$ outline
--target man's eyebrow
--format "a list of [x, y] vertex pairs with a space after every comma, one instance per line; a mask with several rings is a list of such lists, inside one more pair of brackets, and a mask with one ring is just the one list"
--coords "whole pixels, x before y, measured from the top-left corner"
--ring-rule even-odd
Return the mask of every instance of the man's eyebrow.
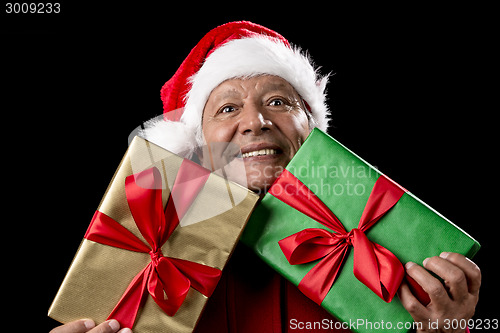
[[222, 101], [229, 98], [236, 98], [241, 97], [241, 93], [236, 90], [232, 89], [228, 90], [226, 90], [215, 94], [214, 99], [217, 102]]
[[285, 92], [291, 94], [293, 93], [293, 91], [289, 86], [285, 84], [280, 82], [281, 83], [268, 83], [262, 86], [262, 88], [266, 93], [269, 92], [277, 92], [275, 91]]

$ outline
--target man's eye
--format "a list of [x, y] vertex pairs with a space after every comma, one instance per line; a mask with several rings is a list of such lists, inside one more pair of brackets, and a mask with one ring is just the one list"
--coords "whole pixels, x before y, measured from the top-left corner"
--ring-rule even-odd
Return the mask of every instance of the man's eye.
[[221, 108], [219, 112], [220, 113], [229, 113], [235, 111], [235, 108], [232, 106], [226, 106], [222, 108]]
[[283, 100], [279, 99], [274, 99], [268, 104], [271, 106], [280, 106], [284, 104]]

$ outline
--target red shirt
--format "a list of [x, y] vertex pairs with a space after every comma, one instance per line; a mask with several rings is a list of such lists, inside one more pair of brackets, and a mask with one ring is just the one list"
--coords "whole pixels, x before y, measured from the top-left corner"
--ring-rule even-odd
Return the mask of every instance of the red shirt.
[[245, 245], [239, 244], [224, 270], [220, 282], [208, 302], [194, 333], [271, 333], [306, 332], [351, 332], [347, 330], [338, 330], [334, 328], [337, 320], [322, 308], [306, 297], [293, 285], [283, 278], [259, 258]]

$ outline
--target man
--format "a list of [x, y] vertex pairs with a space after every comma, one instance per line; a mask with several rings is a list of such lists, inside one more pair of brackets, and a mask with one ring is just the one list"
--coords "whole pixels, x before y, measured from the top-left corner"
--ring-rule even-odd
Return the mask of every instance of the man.
[[[240, 147], [247, 174], [247, 183], [249, 188], [263, 195], [300, 147], [311, 130], [316, 126], [326, 131], [328, 124], [328, 109], [325, 102], [326, 77], [319, 77], [310, 60], [297, 49], [292, 48], [282, 36], [271, 30], [249, 22], [233, 22], [216, 28], [209, 32], [191, 52], [175, 74], [164, 86], [161, 93], [164, 109], [164, 119], [149, 122], [142, 134], [146, 138], [178, 154], [188, 157], [194, 154], [197, 146], [215, 143], [233, 143]], [[292, 285], [283, 279], [242, 246], [238, 246], [226, 269], [216, 290], [209, 301], [195, 332], [199, 333], [210, 332], [282, 332], [297, 331], [289, 325], [292, 318], [299, 322], [333, 320], [324, 310], [305, 297]], [[445, 323], [444, 319], [468, 320], [472, 317], [477, 303], [481, 279], [479, 268], [472, 262], [459, 254], [444, 252], [424, 261], [422, 266], [410, 262], [406, 264], [406, 271], [429, 294], [431, 301], [426, 307], [415, 298], [406, 284], [400, 286], [399, 295], [402, 303], [417, 323], [422, 322], [422, 332], [432, 331], [426, 326], [431, 322]], [[95, 326], [91, 320], [81, 320], [55, 328], [52, 333], [81, 332], [118, 332], [119, 324], [114, 320]], [[442, 284], [431, 272], [442, 278]], [[131, 332], [122, 328], [121, 333]]]

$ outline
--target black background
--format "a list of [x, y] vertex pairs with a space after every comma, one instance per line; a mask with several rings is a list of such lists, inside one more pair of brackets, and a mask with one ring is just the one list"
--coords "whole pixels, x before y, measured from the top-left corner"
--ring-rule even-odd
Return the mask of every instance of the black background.
[[213, 27], [234, 20], [249, 20], [278, 31], [293, 43], [307, 49], [323, 74], [332, 73], [328, 87], [329, 103], [334, 118], [330, 134], [472, 235], [483, 246], [474, 260], [483, 271], [483, 285], [475, 319], [500, 319], [491, 305], [498, 295], [495, 279], [498, 250], [496, 239], [498, 184], [497, 148], [498, 77], [493, 58], [497, 42], [491, 8], [446, 6], [347, 7], [314, 4], [286, 5], [219, 3], [204, 7], [196, 5], [149, 5], [136, 3], [109, 5], [62, 1], [61, 14], [6, 14], [2, 7], [1, 57], [2, 61], [3, 176], [7, 200], [3, 205], [5, 230], [1, 256], [6, 265], [13, 312], [37, 331], [47, 331], [56, 324], [46, 314], [92, 216], [127, 146], [129, 133], [144, 121], [161, 113], [160, 88], [172, 75], [193, 46]]

